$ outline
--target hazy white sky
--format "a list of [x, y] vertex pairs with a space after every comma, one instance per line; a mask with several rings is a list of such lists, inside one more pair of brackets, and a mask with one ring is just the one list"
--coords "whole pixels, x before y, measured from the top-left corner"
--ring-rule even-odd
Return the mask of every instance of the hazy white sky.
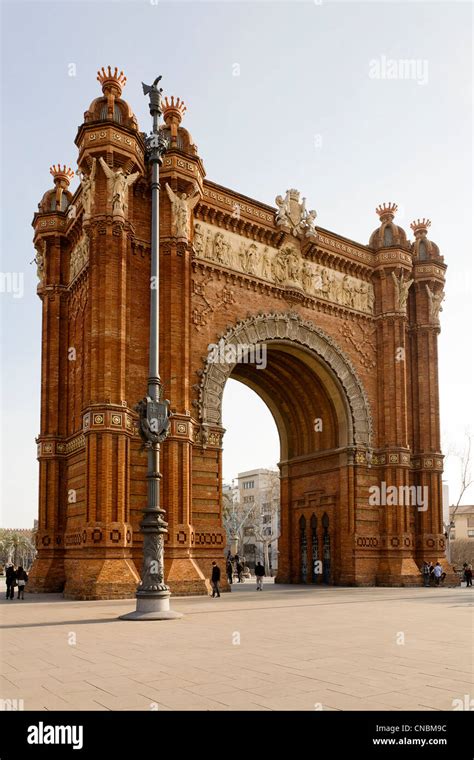
[[[149, 130], [149, 115], [140, 84], [162, 73], [165, 93], [181, 96], [189, 107], [184, 120], [198, 144], [209, 178], [270, 204], [289, 187], [298, 187], [318, 213], [318, 224], [365, 243], [378, 222], [373, 209], [381, 202], [391, 200], [400, 204], [397, 222], [408, 230], [413, 217], [429, 216], [433, 222], [430, 235], [439, 245], [449, 267], [439, 349], [442, 425], [445, 441], [461, 446], [465, 428], [472, 425], [472, 228], [471, 3], [330, 2], [149, 2], [22, 2], [2, 2], [2, 136], [1, 217], [2, 271], [23, 276], [23, 294], [0, 293], [2, 316], [1, 396], [2, 454], [1, 490], [4, 527], [30, 527], [37, 510], [37, 471], [35, 438], [39, 429], [39, 398], [41, 305], [37, 295], [30, 220], [43, 192], [52, 185], [48, 166], [61, 161], [76, 167], [74, 136], [90, 101], [100, 93], [95, 71], [103, 65], [120, 66], [129, 79], [123, 96], [132, 104], [142, 129]], [[276, 429], [268, 411], [240, 384], [230, 382], [225, 394], [226, 452], [224, 466], [227, 480], [251, 466], [273, 466], [278, 459]], [[448, 460], [446, 475], [454, 497], [458, 485], [456, 460]], [[398, 61], [413, 61], [411, 77], [387, 78], [390, 71], [403, 74]], [[253, 410], [251, 429], [241, 426], [242, 403]], [[74, 63], [77, 75], [68, 76]]]

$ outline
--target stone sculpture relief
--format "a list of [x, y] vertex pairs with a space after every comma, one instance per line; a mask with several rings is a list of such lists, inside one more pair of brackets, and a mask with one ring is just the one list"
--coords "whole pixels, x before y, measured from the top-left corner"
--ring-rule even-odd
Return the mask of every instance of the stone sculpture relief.
[[209, 261], [220, 265], [261, 279], [281, 287], [296, 288], [308, 294], [367, 313], [373, 313], [375, 297], [372, 284], [338, 271], [329, 269], [302, 258], [297, 243], [289, 243], [281, 249], [271, 248], [260, 243], [245, 239], [235, 233], [224, 231], [204, 222], [196, 222], [194, 228], [193, 248], [196, 258]]
[[413, 279], [409, 279], [405, 280], [403, 272], [400, 273], [399, 277], [396, 276], [395, 272], [392, 272], [392, 278], [394, 282], [395, 290], [395, 305], [398, 310], [406, 312], [406, 308], [408, 296], [408, 292], [410, 287], [413, 282]]
[[288, 189], [284, 198], [280, 194], [275, 199], [278, 209], [275, 217], [276, 225], [285, 229], [295, 236], [301, 235], [308, 238], [317, 237], [315, 227], [316, 211], [312, 210], [306, 210], [306, 200], [304, 197], [300, 203], [300, 192], [295, 189]]
[[70, 259], [70, 275], [69, 279], [71, 283], [89, 260], [89, 238], [85, 235], [83, 235], [71, 252]]
[[41, 284], [43, 282], [44, 274], [44, 258], [46, 250], [46, 240], [42, 240], [42, 241], [36, 244], [35, 247], [36, 254], [34, 258], [37, 268], [37, 276]]
[[[191, 212], [199, 200], [200, 196], [198, 191], [191, 198], [184, 192], [179, 195], [172, 190], [168, 183], [165, 184], [166, 190], [171, 203], [172, 211], [172, 234], [178, 237], [189, 238], [189, 224], [191, 216]], [[222, 247], [219, 254], [222, 255]]]
[[84, 211], [84, 220], [88, 219], [91, 215], [93, 198], [95, 186], [96, 158], [93, 158], [89, 176], [86, 175], [81, 171], [76, 172], [80, 178], [82, 191], [81, 198], [82, 196], [82, 204]]
[[132, 174], [126, 175], [121, 167], [115, 171], [110, 168], [101, 155], [99, 160], [104, 171], [107, 177], [108, 197], [109, 201], [112, 205], [113, 215], [118, 215], [122, 216], [126, 215], [128, 208], [128, 188], [140, 177], [140, 172], [136, 172]]
[[442, 303], [445, 298], [445, 294], [443, 289], [436, 291], [431, 290], [428, 284], [425, 285], [429, 301], [429, 312], [430, 320], [435, 322], [439, 322], [439, 314], [442, 310]]

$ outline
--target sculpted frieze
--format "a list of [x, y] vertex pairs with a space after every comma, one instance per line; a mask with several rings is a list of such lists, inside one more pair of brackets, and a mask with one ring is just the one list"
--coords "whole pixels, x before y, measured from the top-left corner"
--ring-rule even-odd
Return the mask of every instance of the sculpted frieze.
[[244, 238], [236, 233], [226, 231], [204, 222], [198, 221], [194, 227], [193, 249], [196, 258], [214, 263], [231, 270], [241, 272], [280, 287], [300, 290], [306, 294], [345, 306], [352, 309], [371, 314], [374, 309], [374, 291], [371, 283], [322, 266], [316, 263], [303, 259], [298, 242], [292, 240], [279, 249]]

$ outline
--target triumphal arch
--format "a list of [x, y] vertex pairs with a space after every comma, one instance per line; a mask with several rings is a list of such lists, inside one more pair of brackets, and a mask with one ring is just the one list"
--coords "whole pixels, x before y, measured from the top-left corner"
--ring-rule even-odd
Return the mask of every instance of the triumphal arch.
[[[414, 221], [412, 242], [394, 221], [397, 205], [385, 202], [376, 209], [379, 224], [365, 245], [318, 226], [315, 213], [298, 190], [278, 188], [275, 208], [208, 180], [197, 145], [182, 122], [186, 106], [174, 97], [165, 99], [162, 131], [169, 143], [160, 172], [160, 366], [165, 396], [172, 404], [170, 435], [162, 445], [162, 502], [169, 524], [165, 553], [167, 581], [174, 593], [204, 593], [212, 559], [222, 563], [226, 543], [221, 504], [222, 454], [225, 437], [221, 416], [222, 395], [229, 376], [254, 389], [273, 412], [281, 443], [281, 528], [278, 582], [399, 585], [419, 583], [422, 561], [443, 559], [442, 506], [437, 340], [446, 266], [437, 246], [428, 239], [429, 220]], [[146, 502], [146, 456], [138, 431], [137, 404], [146, 389], [149, 327], [151, 191], [144, 134], [123, 95], [124, 73], [109, 69], [98, 72], [103, 93], [90, 104], [76, 135], [79, 186], [73, 195], [68, 188], [74, 172], [63, 165], [52, 166], [54, 186], [44, 194], [33, 221], [42, 315], [41, 429], [37, 440], [40, 467], [38, 553], [29, 584], [31, 591], [63, 591], [70, 598], [128, 597], [135, 592], [141, 560], [140, 518]], [[240, 345], [244, 359], [256, 346], [265, 347], [265, 362], [231, 361]], [[248, 436], [258, 435], [248, 418]]]

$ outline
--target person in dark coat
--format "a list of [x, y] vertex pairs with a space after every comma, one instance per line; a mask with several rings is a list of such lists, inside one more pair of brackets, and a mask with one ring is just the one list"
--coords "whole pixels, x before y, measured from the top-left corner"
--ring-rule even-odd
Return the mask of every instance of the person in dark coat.
[[422, 571], [425, 588], [430, 586], [430, 568], [429, 564], [425, 561], [423, 562]]
[[228, 580], [228, 583], [231, 585], [233, 582], [233, 566], [232, 561], [230, 557], [227, 558], [226, 567], [226, 572]]
[[464, 572], [464, 574], [466, 582], [466, 587], [472, 587], [472, 577], [473, 573], [471, 564], [465, 563]]
[[256, 590], [263, 590], [263, 578], [265, 574], [265, 570], [264, 567], [260, 561], [256, 563], [255, 570], [256, 581], [257, 583]]
[[212, 584], [212, 597], [220, 597], [219, 585], [220, 579], [220, 569], [214, 560], [212, 563], [211, 586]]
[[26, 584], [28, 580], [28, 575], [21, 565], [19, 566], [17, 571], [16, 576], [18, 587], [18, 594], [17, 599], [24, 599], [24, 591]]
[[15, 568], [13, 564], [12, 564], [7, 567], [6, 572], [6, 599], [14, 599], [14, 588], [17, 581], [17, 577]]

